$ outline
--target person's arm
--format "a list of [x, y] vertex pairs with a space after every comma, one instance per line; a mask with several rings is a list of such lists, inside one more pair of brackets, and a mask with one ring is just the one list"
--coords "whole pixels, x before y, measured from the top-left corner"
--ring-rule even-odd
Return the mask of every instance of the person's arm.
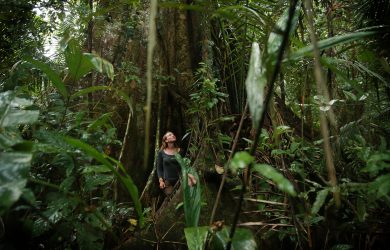
[[162, 189], [165, 187], [164, 178], [163, 180], [164, 174], [163, 176], [164, 171], [163, 166], [163, 160], [162, 153], [160, 150], [157, 157], [157, 172], [159, 183], [160, 188]]

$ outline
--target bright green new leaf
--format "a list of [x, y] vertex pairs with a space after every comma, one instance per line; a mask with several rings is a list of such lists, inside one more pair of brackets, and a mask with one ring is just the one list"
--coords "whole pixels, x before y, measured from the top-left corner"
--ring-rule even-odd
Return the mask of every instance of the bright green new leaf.
[[230, 164], [230, 168], [233, 173], [237, 172], [238, 169], [242, 169], [246, 167], [251, 163], [254, 161], [254, 157], [249, 154], [249, 153], [245, 151], [236, 152]]
[[258, 43], [254, 42], [252, 45], [251, 55], [249, 65], [248, 74], [245, 82], [248, 102], [250, 112], [252, 117], [253, 127], [257, 127], [262, 114], [264, 111], [264, 88], [267, 82], [267, 80], [263, 66], [262, 66], [260, 49]]
[[272, 135], [272, 139], [275, 140], [281, 135], [292, 131], [290, 127], [288, 126], [283, 125], [279, 126], [274, 130]]
[[[249, 229], [237, 228], [233, 237], [232, 242], [231, 249], [234, 250], [253, 250], [257, 249], [257, 245], [253, 235], [252, 233]], [[229, 236], [230, 228], [228, 227], [223, 227], [222, 230], [216, 232], [214, 236], [212, 237], [211, 242], [211, 249], [218, 250], [222, 249], [220, 250], [226, 249], [226, 246], [229, 240]]]
[[31, 58], [28, 58], [24, 60], [39, 69], [46, 74], [46, 75], [51, 82], [61, 95], [65, 98], [67, 98], [68, 94], [67, 90], [65, 86], [58, 73], [53, 70], [48, 64], [41, 62]]
[[32, 157], [32, 153], [6, 152], [0, 152], [0, 157], [0, 214], [6, 209], [13, 205], [13, 203], [17, 201], [22, 194], [27, 181], [30, 164]]
[[185, 228], [184, 231], [187, 243], [188, 249], [191, 250], [201, 250], [205, 249], [209, 226], [204, 226], [202, 227], [195, 227]]
[[274, 168], [272, 166], [265, 164], [257, 164], [253, 167], [253, 171], [256, 171], [265, 177], [273, 181], [281, 191], [285, 192], [292, 196], [296, 196], [296, 193], [293, 186], [289, 180], [285, 178], [285, 177]]

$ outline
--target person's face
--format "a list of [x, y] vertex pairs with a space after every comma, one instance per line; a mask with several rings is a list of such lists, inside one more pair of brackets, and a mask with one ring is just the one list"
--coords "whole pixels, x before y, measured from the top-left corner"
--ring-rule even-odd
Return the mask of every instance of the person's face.
[[176, 137], [173, 133], [169, 132], [166, 134], [165, 135], [165, 142], [167, 143], [171, 142], [175, 142], [176, 141]]

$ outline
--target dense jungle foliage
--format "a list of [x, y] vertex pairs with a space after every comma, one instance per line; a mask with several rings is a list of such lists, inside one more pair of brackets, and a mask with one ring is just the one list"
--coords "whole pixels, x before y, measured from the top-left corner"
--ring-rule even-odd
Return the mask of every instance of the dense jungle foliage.
[[[390, 233], [390, 45], [390, 0], [224, 0], [137, 0], [0, 0], [0, 249], [386, 249]], [[166, 197], [158, 187], [154, 160], [165, 131], [173, 131], [179, 139], [187, 157], [175, 156], [181, 167], [181, 184], [172, 197]], [[198, 180], [196, 185], [189, 187], [187, 176], [190, 172]]]

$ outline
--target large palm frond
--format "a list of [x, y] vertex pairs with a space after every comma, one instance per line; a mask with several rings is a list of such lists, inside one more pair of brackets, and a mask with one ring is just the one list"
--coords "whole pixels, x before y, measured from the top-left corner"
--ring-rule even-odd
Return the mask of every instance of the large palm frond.
[[376, 42], [378, 46], [375, 46], [388, 55], [390, 55], [390, 0], [358, 0], [356, 1], [347, 1], [350, 8], [354, 15], [355, 23], [357, 24], [357, 28], [362, 28], [374, 26], [381, 26], [382, 33], [378, 35]]
[[217, 1], [215, 7], [213, 25], [211, 32], [212, 38], [215, 44], [214, 50], [219, 77], [229, 96], [230, 111], [233, 113], [240, 113], [243, 109], [245, 105], [245, 88], [244, 84], [246, 76], [251, 46], [252, 41], [258, 41], [263, 46], [270, 31], [268, 27], [273, 27], [271, 15], [277, 13], [276, 9], [281, 5], [274, 1], [260, 0], [262, 1]]

